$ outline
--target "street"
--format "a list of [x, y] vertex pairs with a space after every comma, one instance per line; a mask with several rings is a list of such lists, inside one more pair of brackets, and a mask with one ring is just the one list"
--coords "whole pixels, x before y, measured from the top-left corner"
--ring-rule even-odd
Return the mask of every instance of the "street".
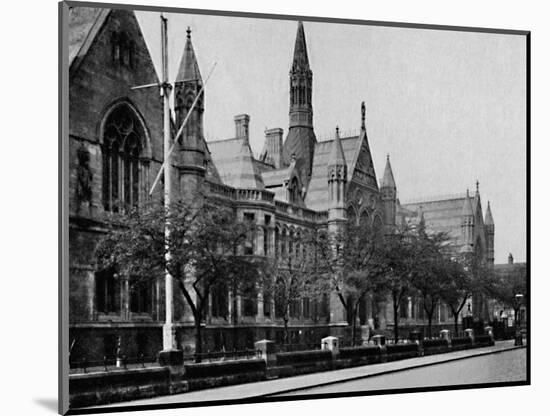
[[126, 402], [114, 403], [95, 408], [135, 405], [149, 405], [175, 403], [188, 403], [211, 402], [221, 400], [239, 400], [266, 397], [276, 397], [343, 392], [350, 392], [389, 389], [514, 381], [526, 380], [526, 348], [515, 349], [512, 341], [498, 341], [494, 346], [476, 349], [459, 351], [384, 363], [323, 372], [246, 384], [234, 385], [190, 392], [168, 396], [163, 396]]
[[442, 363], [432, 366], [416, 368], [395, 373], [376, 376], [325, 386], [304, 389], [271, 396], [276, 397], [315, 394], [322, 394], [342, 392], [352, 392], [419, 387], [443, 386], [497, 382], [520, 381], [526, 380], [526, 349], [517, 349], [493, 354], [469, 358], [457, 361]]

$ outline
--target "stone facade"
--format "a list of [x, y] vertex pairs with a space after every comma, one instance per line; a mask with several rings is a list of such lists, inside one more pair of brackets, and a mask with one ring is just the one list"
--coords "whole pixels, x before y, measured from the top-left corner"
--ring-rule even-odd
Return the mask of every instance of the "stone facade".
[[[71, 357], [102, 360], [103, 356], [113, 356], [118, 338], [127, 357], [154, 356], [162, 347], [162, 327], [164, 319], [164, 280], [162, 275], [148, 287], [134, 288], [129, 278], [98, 271], [93, 256], [95, 246], [112, 214], [140, 204], [148, 198], [147, 194], [163, 161], [163, 107], [158, 88], [131, 89], [136, 86], [160, 83], [136, 18], [131, 11], [76, 7], [70, 9], [69, 33], [70, 49], [70, 138], [70, 257], [70, 338], [73, 345]], [[367, 136], [365, 106], [361, 106], [360, 134], [352, 137], [340, 137], [337, 129], [333, 140], [318, 142], [314, 132], [311, 96], [313, 84], [303, 25], [299, 22], [290, 77], [289, 129], [284, 144], [282, 128], [267, 129], [265, 146], [259, 158], [255, 158], [250, 147], [247, 114], [235, 116], [235, 136], [214, 142], [204, 140], [202, 118], [207, 101], [203, 95], [190, 117], [172, 161], [174, 198], [184, 198], [199, 189], [217, 203], [232, 207], [239, 218], [257, 224], [257, 233], [246, 249], [250, 255], [287, 258], [295, 255], [289, 248], [289, 238], [315, 228], [327, 228], [336, 234], [350, 221], [371, 221], [387, 227], [417, 218], [421, 208], [428, 227], [438, 224], [439, 209], [430, 210], [433, 202], [400, 205], [389, 160], [380, 186], [375, 172]], [[210, 303], [210, 312], [205, 322], [205, 351], [251, 347], [259, 339], [282, 340], [282, 319], [276, 316], [273, 301], [260, 290], [253, 302], [231, 294]], [[336, 296], [329, 296], [328, 304], [311, 304], [306, 300], [293, 308], [290, 323], [291, 343], [315, 343], [329, 335], [343, 335], [347, 326], [345, 311]], [[175, 110], [172, 121], [174, 131], [178, 130], [203, 84], [189, 30], [174, 88]], [[179, 346], [186, 352], [193, 351], [193, 318], [184, 302], [176, 295], [174, 315]], [[476, 192], [472, 238], [462, 244], [491, 253], [492, 240], [480, 216], [479, 196]], [[391, 321], [390, 308], [367, 301], [360, 325], [384, 328]], [[462, 239], [462, 220], [460, 216], [446, 224]], [[420, 317], [409, 303], [405, 322], [418, 324]], [[161, 202], [162, 186], [158, 186], [151, 198]], [[439, 201], [454, 213], [455, 201]], [[470, 196], [459, 198], [460, 202], [471, 200]]]

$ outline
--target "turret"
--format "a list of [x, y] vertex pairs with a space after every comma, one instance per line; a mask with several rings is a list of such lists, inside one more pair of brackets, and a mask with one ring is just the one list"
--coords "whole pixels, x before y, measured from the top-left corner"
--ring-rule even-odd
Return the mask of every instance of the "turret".
[[396, 186], [391, 166], [389, 153], [387, 157], [385, 169], [380, 188], [383, 209], [384, 211], [384, 222], [388, 233], [392, 227], [396, 225], [396, 209], [397, 203], [396, 199], [397, 195]]
[[[180, 157], [178, 164], [181, 164], [182, 181], [192, 180], [198, 188], [197, 179], [205, 176], [205, 147], [203, 133], [204, 93], [203, 91], [187, 122], [179, 142]], [[187, 116], [192, 105], [203, 85], [202, 79], [191, 40], [191, 30], [187, 28], [187, 38], [175, 83], [175, 94], [174, 98], [175, 108], [175, 123], [178, 130]], [[187, 187], [186, 192], [193, 190]], [[196, 178], [187, 177], [190, 175]], [[185, 188], [186, 184], [181, 184]]]
[[[335, 138], [332, 143], [328, 161], [328, 188], [329, 196], [328, 219], [328, 229], [331, 245], [336, 262], [334, 269], [335, 275], [334, 277], [335, 281], [340, 281], [343, 277], [343, 252], [342, 250], [344, 242], [343, 235], [347, 222], [345, 192], [347, 180], [347, 166], [341, 141], [338, 127], [336, 127]], [[342, 303], [337, 296], [336, 292], [332, 292], [330, 299], [330, 319], [331, 325], [346, 325], [346, 315]], [[340, 333], [332, 332], [332, 336]]]
[[484, 222], [485, 224], [486, 235], [487, 247], [487, 260], [490, 265], [494, 265], [494, 237], [495, 229], [490, 204], [490, 202], [487, 203], [487, 208]]
[[347, 166], [344, 155], [342, 144], [340, 139], [338, 126], [336, 128], [335, 138], [332, 144], [331, 150], [328, 161], [328, 179], [329, 207], [328, 211], [329, 217], [329, 225], [331, 221], [346, 221], [346, 212], [345, 191], [347, 180]]
[[465, 196], [462, 212], [462, 225], [461, 223], [463, 241], [462, 250], [460, 251], [467, 252], [473, 252], [474, 238], [474, 214], [469, 193], [468, 189]]

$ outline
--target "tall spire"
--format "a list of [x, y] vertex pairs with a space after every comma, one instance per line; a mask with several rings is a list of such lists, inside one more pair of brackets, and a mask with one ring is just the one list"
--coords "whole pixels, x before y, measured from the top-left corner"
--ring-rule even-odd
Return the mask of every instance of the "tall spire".
[[309, 62], [306, 43], [305, 34], [303, 25], [302, 21], [299, 21], [297, 31], [294, 50], [292, 69], [292, 71], [299, 69], [304, 70], [309, 70]]
[[381, 187], [385, 187], [394, 189], [397, 187], [396, 186], [391, 166], [389, 153], [388, 154], [384, 173], [381, 185]]
[[342, 143], [340, 139], [339, 129], [338, 126], [336, 127], [335, 138], [331, 147], [331, 152], [328, 161], [328, 166], [335, 166], [337, 165], [342, 166], [346, 166], [346, 163], [343, 150]]
[[489, 201], [487, 204], [487, 208], [485, 218], [485, 225], [494, 226], [494, 222], [491, 210], [490, 203]]
[[202, 79], [197, 61], [193, 47], [191, 39], [191, 30], [188, 26], [187, 31], [187, 37], [185, 45], [183, 54], [181, 59], [178, 73], [176, 78], [176, 82], [197, 81], [202, 84]]
[[364, 100], [361, 104], [361, 128], [362, 130], [366, 130], [365, 122], [366, 116], [366, 108]]
[[309, 65], [304, 28], [302, 22], [298, 22], [298, 26], [294, 48], [294, 52], [292, 64], [289, 75], [289, 128], [287, 136], [283, 146], [283, 160], [285, 165], [290, 165], [293, 154], [297, 160], [302, 159], [304, 162], [301, 166], [300, 170], [303, 184], [307, 183], [311, 174], [314, 150], [317, 142], [313, 128], [312, 89], [312, 72]]

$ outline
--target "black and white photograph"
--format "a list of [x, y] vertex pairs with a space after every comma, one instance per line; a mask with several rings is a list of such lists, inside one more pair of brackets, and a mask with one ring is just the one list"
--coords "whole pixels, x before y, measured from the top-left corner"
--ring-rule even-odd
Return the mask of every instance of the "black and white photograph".
[[529, 230], [529, 101], [530, 31], [321, 18], [77, 2], [60, 2], [60, 70], [63, 76], [61, 145], [63, 189], [60, 321], [60, 411], [73, 414], [282, 401], [473, 388], [530, 385], [531, 296]]

